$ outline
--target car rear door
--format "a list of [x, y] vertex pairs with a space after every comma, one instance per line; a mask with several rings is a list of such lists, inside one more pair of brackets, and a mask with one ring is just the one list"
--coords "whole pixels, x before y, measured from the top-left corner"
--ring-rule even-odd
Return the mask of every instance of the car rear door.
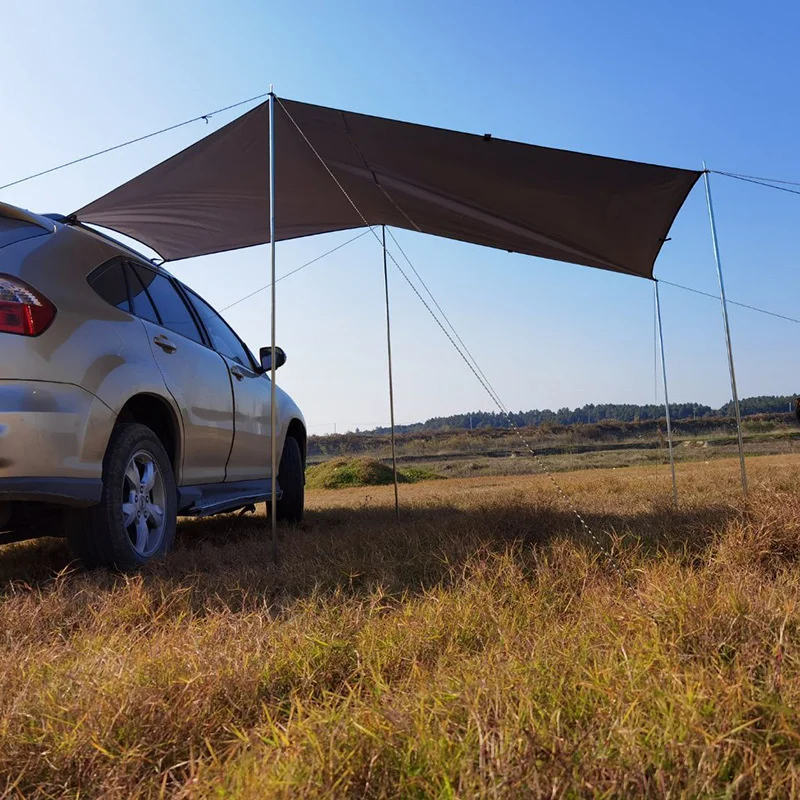
[[139, 263], [130, 262], [128, 270], [133, 312], [143, 320], [150, 342], [153, 355], [168, 388], [180, 409], [183, 427], [183, 452], [181, 485], [187, 485], [223, 482], [226, 476], [226, 466], [233, 441], [234, 425], [234, 406], [229, 369], [224, 359], [211, 348], [182, 295], [171, 278]]
[[212, 345], [225, 361], [232, 379], [235, 410], [235, 433], [226, 472], [226, 481], [265, 479], [271, 477], [270, 381], [257, 366], [253, 356], [231, 328], [211, 306], [191, 290], [184, 286], [184, 292], [203, 325]]

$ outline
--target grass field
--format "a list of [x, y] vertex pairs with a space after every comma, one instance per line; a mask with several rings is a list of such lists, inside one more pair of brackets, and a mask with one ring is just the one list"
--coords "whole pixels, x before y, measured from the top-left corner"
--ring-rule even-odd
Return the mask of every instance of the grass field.
[[670, 507], [669, 469], [649, 467], [562, 473], [558, 478], [620, 569], [603, 556], [545, 477], [514, 476], [425, 481], [401, 486], [402, 520], [394, 521], [391, 486], [310, 491], [304, 526], [282, 531], [280, 566], [272, 566], [264, 518], [224, 517], [181, 525], [176, 550], [166, 562], [132, 578], [74, 569], [60, 540], [42, 540], [0, 549], [0, 796], [351, 797], [621, 797], [782, 797], [800, 794], [800, 679], [797, 649], [800, 620], [800, 457], [785, 455], [750, 459], [751, 499], [742, 503], [735, 459], [680, 464], [681, 506]]

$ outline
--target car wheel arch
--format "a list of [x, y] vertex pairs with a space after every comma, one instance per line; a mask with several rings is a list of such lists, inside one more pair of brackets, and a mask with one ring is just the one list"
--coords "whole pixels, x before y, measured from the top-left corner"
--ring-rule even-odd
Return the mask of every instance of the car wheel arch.
[[159, 439], [164, 447], [172, 465], [177, 484], [180, 485], [180, 476], [182, 460], [182, 440], [180, 419], [169, 401], [158, 395], [147, 393], [140, 393], [129, 398], [121, 408], [116, 420], [117, 424], [134, 422], [145, 425], [153, 431]]
[[292, 437], [299, 443], [302, 459], [304, 470], [306, 466], [307, 450], [307, 434], [306, 429], [302, 421], [294, 417], [289, 424], [287, 430], [286, 437]]

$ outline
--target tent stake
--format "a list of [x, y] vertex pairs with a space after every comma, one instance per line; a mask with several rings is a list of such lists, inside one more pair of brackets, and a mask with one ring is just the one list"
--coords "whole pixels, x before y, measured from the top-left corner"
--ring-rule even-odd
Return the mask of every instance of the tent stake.
[[399, 520], [400, 515], [399, 508], [399, 495], [396, 453], [393, 386], [392, 357], [389, 295], [385, 225], [382, 225], [382, 236], [383, 264], [385, 295], [387, 340], [389, 393], [390, 409], [391, 445], [396, 519]]
[[673, 444], [671, 428], [671, 418], [668, 393], [666, 365], [659, 292], [658, 281], [654, 279], [657, 326], [660, 342], [660, 355], [664, 393], [665, 408], [668, 444], [670, 461], [674, 504], [678, 506], [678, 499]]
[[270, 216], [269, 222], [271, 275], [271, 323], [270, 404], [271, 464], [270, 502], [271, 520], [272, 548], [273, 563], [278, 564], [277, 519], [277, 481], [278, 461], [277, 444], [276, 357], [276, 252], [275, 229], [275, 129], [274, 120], [275, 98], [272, 85], [270, 85], [269, 102], [269, 194]]
[[710, 187], [709, 173], [703, 161], [703, 173], [714, 255], [715, 259], [720, 290], [720, 295], [727, 350], [732, 396], [736, 420], [741, 478], [743, 493], [746, 498], [748, 492], [740, 411], [737, 389], [726, 298], [720, 259], [717, 234]]

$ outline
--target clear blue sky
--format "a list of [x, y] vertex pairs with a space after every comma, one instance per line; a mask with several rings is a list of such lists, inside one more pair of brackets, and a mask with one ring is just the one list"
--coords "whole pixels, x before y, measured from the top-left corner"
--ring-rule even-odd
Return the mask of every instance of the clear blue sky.
[[[706, 159], [712, 168], [800, 181], [797, 43], [800, 5], [793, 2], [427, 2], [154, 2], [23, 2], [4, 0], [0, 36], [3, 58], [0, 184], [266, 90], [270, 82], [285, 97], [511, 139], [695, 169]], [[509, 408], [654, 401], [652, 286], [649, 282], [398, 231], [397, 236]], [[380, 250], [369, 236], [279, 284], [279, 340], [290, 356], [279, 377], [305, 411], [312, 433], [388, 423]], [[800, 270], [793, 240], [800, 211], [800, 197], [714, 176], [712, 182], [728, 297], [799, 317]], [[491, 402], [396, 272], [391, 277], [398, 421], [404, 422], [490, 406]], [[671, 399], [720, 405], [731, 396], [718, 303], [661, 286]], [[0, 193], [0, 199], [40, 211], [71, 211], [230, 120], [229, 113]], [[799, 391], [796, 325], [733, 307], [730, 314], [741, 395]], [[657, 277], [715, 292], [716, 278], [702, 188], [698, 185], [681, 213], [657, 264]], [[220, 308], [267, 282], [268, 250], [254, 249], [174, 264], [172, 270]], [[227, 317], [254, 349], [268, 340], [267, 293], [232, 308]], [[351, 236], [346, 233], [278, 245], [278, 272], [286, 272]]]

